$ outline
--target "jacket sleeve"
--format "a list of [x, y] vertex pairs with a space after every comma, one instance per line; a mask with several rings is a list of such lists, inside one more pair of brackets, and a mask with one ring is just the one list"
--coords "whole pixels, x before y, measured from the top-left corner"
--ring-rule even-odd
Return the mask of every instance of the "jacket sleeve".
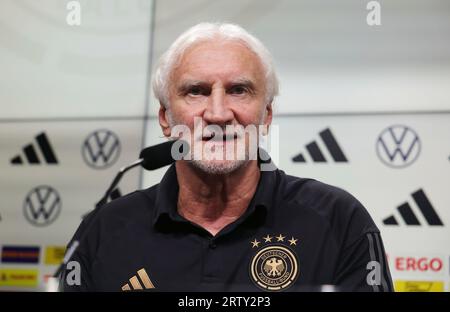
[[66, 251], [66, 255], [75, 244], [78, 244], [69, 261], [64, 265], [59, 278], [59, 291], [68, 292], [92, 291], [96, 290], [92, 282], [90, 269], [92, 261], [92, 250], [90, 242], [93, 239], [90, 237], [95, 231], [92, 230], [93, 224], [95, 222], [92, 214], [90, 214], [84, 218], [68, 245]]
[[344, 291], [381, 292], [389, 292], [394, 291], [382, 240], [379, 232], [367, 232], [360, 237], [354, 242], [342, 250], [339, 263], [337, 267], [337, 271], [335, 275], [335, 285], [338, 285], [338, 288]]

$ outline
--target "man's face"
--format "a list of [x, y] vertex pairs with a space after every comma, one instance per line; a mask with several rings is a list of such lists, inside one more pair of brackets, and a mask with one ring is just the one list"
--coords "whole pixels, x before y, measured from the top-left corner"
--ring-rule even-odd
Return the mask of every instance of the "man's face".
[[[170, 128], [176, 125], [186, 125], [194, 135], [194, 117], [201, 118], [201, 128], [211, 125], [220, 126], [227, 135], [226, 125], [241, 125], [245, 127], [249, 125], [271, 124], [271, 106], [268, 107], [265, 98], [266, 93], [264, 71], [258, 57], [242, 43], [230, 41], [208, 41], [199, 43], [186, 51], [179, 64], [172, 73], [169, 88], [169, 107], [167, 111], [161, 108], [160, 115], [160, 123], [168, 122]], [[229, 173], [243, 165], [247, 160], [237, 160], [237, 148], [235, 148], [233, 160], [226, 159], [226, 148], [232, 144], [236, 147], [237, 142], [247, 145], [245, 150], [247, 154], [249, 141], [247, 136], [237, 136], [233, 134], [211, 140], [211, 134], [203, 132], [200, 136], [191, 138], [191, 144], [200, 144], [202, 148], [202, 159], [192, 161], [195, 166], [209, 173]], [[212, 150], [216, 152], [220, 151], [223, 155], [223, 159], [219, 160], [208, 157], [208, 151]]]

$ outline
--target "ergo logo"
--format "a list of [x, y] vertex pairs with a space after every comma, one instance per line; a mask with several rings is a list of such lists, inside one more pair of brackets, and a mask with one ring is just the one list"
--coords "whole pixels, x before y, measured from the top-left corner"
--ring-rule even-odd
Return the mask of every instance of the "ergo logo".
[[435, 258], [422, 257], [418, 258], [414, 257], [396, 257], [394, 261], [395, 269], [398, 271], [407, 271], [412, 272], [410, 271], [427, 272], [440, 272], [443, 267], [443, 262], [440, 258], [434, 257]]

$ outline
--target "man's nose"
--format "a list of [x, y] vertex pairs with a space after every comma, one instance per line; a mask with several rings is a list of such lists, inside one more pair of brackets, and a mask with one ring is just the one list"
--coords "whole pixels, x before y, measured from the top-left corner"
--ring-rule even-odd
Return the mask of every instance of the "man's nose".
[[214, 88], [211, 93], [203, 116], [204, 120], [209, 124], [226, 125], [231, 124], [234, 118], [234, 115], [232, 111], [228, 106], [226, 102], [226, 93], [224, 89], [220, 88]]

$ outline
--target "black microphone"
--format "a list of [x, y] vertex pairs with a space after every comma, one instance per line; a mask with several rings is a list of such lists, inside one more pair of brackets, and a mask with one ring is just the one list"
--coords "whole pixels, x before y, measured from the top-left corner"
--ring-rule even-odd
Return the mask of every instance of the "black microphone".
[[142, 159], [142, 167], [147, 170], [154, 170], [172, 164], [175, 160], [179, 160], [186, 155], [189, 151], [189, 147], [186, 141], [181, 140], [173, 140], [145, 148], [140, 153], [139, 158]]
[[155, 170], [171, 164], [176, 160], [180, 159], [186, 154], [180, 154], [180, 144], [183, 148], [183, 149], [187, 154], [188, 147], [185, 141], [177, 140], [169, 140], [169, 141], [145, 148], [140, 152], [139, 159], [135, 161], [127, 166], [121, 168], [113, 180], [111, 184], [100, 201], [98, 202], [96, 206], [101, 206], [106, 204], [110, 195], [114, 190], [120, 181], [122, 177], [126, 172], [135, 167], [140, 165], [147, 170]]
[[[179, 140], [172, 140], [145, 148], [140, 152], [139, 159], [127, 166], [121, 168], [113, 180], [113, 181], [107, 190], [104, 195], [96, 205], [95, 209], [89, 213], [90, 217], [90, 222], [86, 226], [86, 232], [98, 212], [107, 202], [110, 195], [114, 190], [120, 181], [122, 177], [126, 172], [135, 167], [140, 165], [147, 170], [155, 170], [171, 164], [176, 160], [182, 159], [189, 151], [189, 147], [186, 141], [184, 141], [177, 139]], [[58, 277], [62, 272], [64, 267], [70, 260], [75, 251], [84, 238], [84, 233], [79, 233], [78, 237], [74, 237], [70, 246], [67, 251], [62, 263], [58, 268], [53, 276]]]

